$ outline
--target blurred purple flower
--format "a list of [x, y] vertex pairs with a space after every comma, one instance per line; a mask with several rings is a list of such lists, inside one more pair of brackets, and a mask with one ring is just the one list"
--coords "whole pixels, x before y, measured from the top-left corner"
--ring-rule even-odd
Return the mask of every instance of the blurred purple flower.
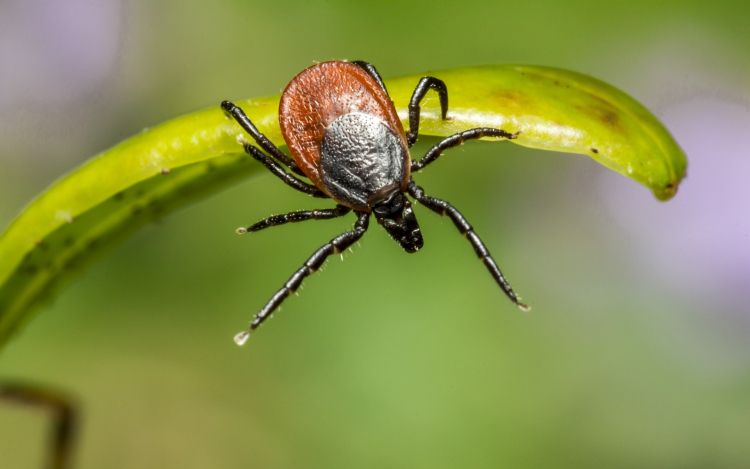
[[750, 104], [711, 97], [700, 97], [674, 104], [661, 110], [660, 117], [673, 134], [688, 156], [688, 176], [683, 182], [676, 197], [667, 203], [657, 203], [643, 188], [620, 176], [611, 173], [603, 176], [601, 187], [603, 198], [615, 218], [638, 238], [639, 264], [662, 277], [664, 282], [688, 302], [701, 306], [712, 306], [711, 311], [719, 309], [750, 319], [750, 145], [747, 137], [750, 133]]
[[4, 114], [12, 112], [15, 107], [30, 102], [44, 103], [48, 105], [63, 104], [82, 97], [109, 75], [114, 65], [120, 40], [122, 17], [120, 3], [116, 1], [78, 0], [11, 0], [0, 3], [0, 107]]

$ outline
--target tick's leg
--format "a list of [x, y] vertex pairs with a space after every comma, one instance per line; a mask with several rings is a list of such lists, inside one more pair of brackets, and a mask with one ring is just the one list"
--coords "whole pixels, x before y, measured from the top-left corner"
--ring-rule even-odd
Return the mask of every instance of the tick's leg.
[[251, 332], [255, 329], [289, 296], [295, 292], [305, 278], [320, 268], [329, 255], [340, 253], [360, 239], [368, 228], [370, 212], [357, 212], [358, 218], [354, 230], [346, 232], [336, 237], [316, 251], [305, 263], [300, 269], [296, 271], [286, 283], [271, 299], [256, 316], [252, 322], [249, 329], [236, 335], [235, 340], [239, 345], [243, 345]]
[[447, 116], [448, 106], [448, 99], [447, 88], [445, 84], [442, 80], [432, 77], [423, 77], [418, 84], [413, 93], [409, 106], [409, 130], [406, 134], [406, 136], [409, 147], [413, 146], [418, 137], [420, 114], [420, 103], [429, 89], [435, 90], [439, 96], [441, 108], [442, 119], [445, 120]]
[[252, 156], [288, 185], [302, 192], [318, 198], [328, 198], [328, 196], [316, 187], [310, 184], [304, 182], [292, 175], [286, 172], [282, 166], [255, 146], [247, 142], [244, 146], [244, 150]]
[[46, 467], [53, 469], [63, 469], [70, 468], [71, 455], [74, 442], [76, 422], [76, 411], [71, 399], [60, 394], [41, 388], [24, 384], [12, 383], [0, 383], [0, 398], [19, 403], [47, 410], [53, 415], [54, 419], [51, 435], [51, 446], [48, 455]]
[[380, 75], [375, 67], [371, 64], [365, 61], [353, 61], [349, 62], [361, 68], [374, 78], [384, 91], [388, 94], [386, 87]]
[[337, 207], [332, 209], [327, 209], [307, 211], [298, 211], [280, 215], [273, 216], [260, 221], [247, 228], [243, 227], [237, 229], [237, 233], [242, 234], [246, 232], [255, 232], [270, 227], [290, 223], [294, 223], [309, 220], [318, 220], [338, 218], [345, 215], [351, 211], [351, 209], [342, 205], [337, 205]]
[[265, 135], [260, 132], [246, 115], [242, 109], [229, 101], [223, 101], [221, 104], [222, 109], [232, 116], [243, 129], [257, 142], [259, 146], [280, 161], [298, 175], [305, 176], [304, 174], [292, 159], [279, 150]]
[[407, 188], [410, 195], [423, 205], [441, 215], [448, 215], [463, 236], [467, 238], [472, 245], [478, 257], [485, 265], [496, 282], [509, 298], [523, 311], [528, 311], [530, 308], [519, 301], [511, 286], [504, 277], [485, 245], [474, 231], [472, 227], [459, 211], [449, 203], [440, 199], [426, 196], [423, 189], [411, 180]]
[[491, 128], [475, 128], [447, 137], [435, 145], [418, 161], [412, 161], [411, 170], [413, 172], [420, 170], [437, 159], [445, 150], [462, 144], [465, 140], [478, 139], [485, 137], [503, 137], [509, 139], [516, 139], [520, 131], [513, 134], [501, 129]]

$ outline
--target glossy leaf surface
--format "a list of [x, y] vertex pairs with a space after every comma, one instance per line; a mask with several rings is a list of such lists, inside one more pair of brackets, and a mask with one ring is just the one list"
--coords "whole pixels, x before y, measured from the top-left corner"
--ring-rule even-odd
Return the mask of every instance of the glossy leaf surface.
[[[64, 283], [104, 251], [144, 225], [189, 202], [208, 195], [262, 168], [243, 152], [237, 138], [243, 134], [239, 127], [217, 107], [183, 116], [146, 131], [98, 155], [57, 182], [30, 204], [0, 237], [0, 346], [4, 345], [21, 324], [30, 318], [34, 308], [52, 297]], [[553, 68], [508, 65], [464, 68], [425, 73], [445, 80], [450, 100], [448, 120], [440, 121], [437, 96], [429, 93], [423, 103], [420, 134], [443, 136], [476, 127], [496, 127], [522, 133], [512, 142], [533, 148], [587, 154], [602, 164], [649, 187], [660, 201], [672, 198], [686, 170], [686, 157], [662, 124], [645, 108], [616, 88], [588, 76]], [[276, 144], [283, 145], [277, 118], [279, 96], [237, 102], [259, 128]], [[405, 128], [409, 127], [407, 105], [420, 74], [385, 81]]]

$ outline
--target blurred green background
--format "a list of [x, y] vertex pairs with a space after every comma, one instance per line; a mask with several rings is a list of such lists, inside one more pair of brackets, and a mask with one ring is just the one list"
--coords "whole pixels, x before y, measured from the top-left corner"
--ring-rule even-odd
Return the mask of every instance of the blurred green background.
[[[562, 67], [593, 75], [627, 91], [662, 119], [689, 156], [688, 177], [674, 201], [659, 204], [646, 189], [581, 156], [531, 150], [512, 145], [475, 142], [454, 150], [415, 179], [433, 195], [452, 201], [474, 225], [515, 288], [534, 309], [522, 314], [505, 298], [451, 223], [417, 206], [426, 248], [408, 256], [376, 224], [343, 263], [334, 258], [241, 349], [231, 340], [314, 249], [350, 226], [353, 218], [281, 227], [241, 238], [233, 230], [272, 214], [326, 205], [291, 190], [264, 173], [144, 229], [97, 264], [47, 308], [0, 355], [0, 377], [50, 384], [77, 395], [85, 415], [76, 459], [79, 468], [402, 468], [647, 468], [750, 468], [750, 205], [748, 131], [750, 127], [750, 2], [463, 1], [459, 2], [291, 1], [183, 1], [5, 0], [0, 3], [0, 227], [6, 226], [28, 201], [58, 177], [92, 155], [151, 125], [222, 101], [279, 93], [293, 76], [317, 60], [369, 60], [387, 77], [476, 64], [523, 63]], [[48, 423], [42, 412], [0, 404], [0, 468], [40, 468]], [[436, 141], [425, 137], [412, 150], [418, 156]]]

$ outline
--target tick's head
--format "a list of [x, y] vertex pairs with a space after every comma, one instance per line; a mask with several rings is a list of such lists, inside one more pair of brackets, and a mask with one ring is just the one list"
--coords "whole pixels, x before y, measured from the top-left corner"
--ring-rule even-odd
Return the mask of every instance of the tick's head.
[[372, 212], [378, 219], [385, 218], [392, 218], [397, 215], [403, 213], [404, 207], [406, 200], [405, 194], [397, 189], [392, 189], [386, 194], [376, 198], [376, 201], [372, 202]]
[[423, 247], [423, 240], [420, 228], [412, 209], [411, 204], [403, 192], [395, 191], [373, 205], [372, 212], [375, 216], [377, 220], [400, 246], [408, 253], [414, 253]]

